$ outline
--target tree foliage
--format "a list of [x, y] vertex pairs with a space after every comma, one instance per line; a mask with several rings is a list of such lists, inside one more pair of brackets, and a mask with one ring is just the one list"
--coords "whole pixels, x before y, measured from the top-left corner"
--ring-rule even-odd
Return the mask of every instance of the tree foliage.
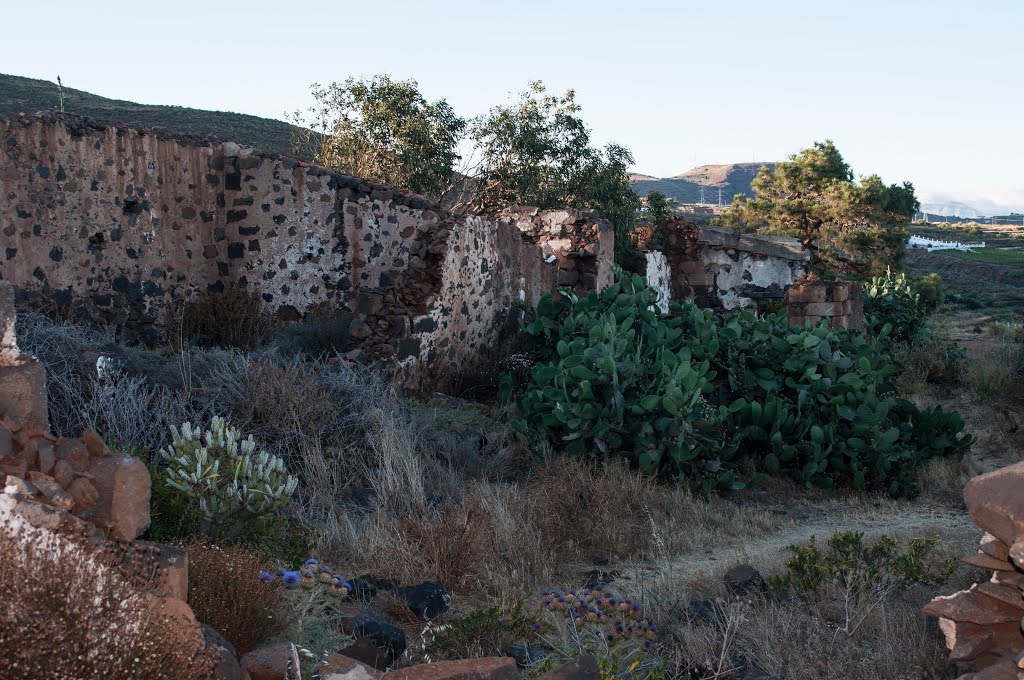
[[898, 266], [902, 259], [910, 222], [919, 206], [911, 183], [885, 185], [877, 174], [854, 180], [852, 171], [832, 142], [827, 140], [790, 157], [790, 161], [777, 164], [774, 169], [763, 167], [751, 185], [756, 197], [737, 195], [733, 203], [720, 219], [721, 224], [748, 231], [798, 237], [811, 252], [813, 265], [820, 270], [868, 276], [882, 274], [887, 266]]
[[666, 246], [666, 237], [665, 230], [673, 213], [672, 206], [673, 200], [660, 191], [655, 190], [648, 193], [644, 200], [647, 210], [647, 216], [651, 223], [651, 243], [654, 248], [659, 249]]
[[634, 249], [632, 233], [640, 200], [630, 187], [627, 170], [634, 161], [629, 149], [616, 144], [609, 144], [602, 150], [592, 146], [589, 131], [579, 114], [580, 108], [571, 89], [561, 96], [548, 94], [542, 82], [536, 81], [513, 104], [495, 107], [471, 123], [470, 136], [479, 157], [477, 165], [469, 171], [471, 192], [466, 204], [477, 212], [489, 212], [511, 204], [533, 205], [541, 208], [570, 207], [596, 209], [616, 227], [616, 258], [625, 257]]
[[385, 74], [369, 80], [352, 78], [328, 86], [312, 85], [314, 104], [307, 113], [308, 119], [300, 112], [294, 113], [294, 122], [308, 130], [294, 141], [317, 163], [344, 173], [434, 196], [441, 195], [450, 189], [455, 176], [455, 165], [459, 158], [457, 147], [468, 125], [445, 100], [429, 103], [420, 92], [416, 81], [393, 81]]

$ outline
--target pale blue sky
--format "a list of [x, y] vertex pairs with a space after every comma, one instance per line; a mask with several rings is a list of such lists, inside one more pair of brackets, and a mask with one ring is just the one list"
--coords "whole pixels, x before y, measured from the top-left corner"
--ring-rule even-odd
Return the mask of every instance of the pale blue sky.
[[637, 171], [666, 177], [702, 163], [777, 160], [824, 137], [832, 138], [858, 174], [879, 173], [888, 182], [911, 180], [923, 195], [945, 194], [969, 200], [988, 198], [1024, 209], [1024, 76], [1024, 0], [946, 0], [718, 2], [523, 0], [516, 2], [409, 1], [371, 2], [115, 2], [49, 1], [7, 3], [3, 10], [4, 36], [0, 44], [0, 72], [54, 80], [59, 73], [67, 86], [134, 101], [236, 111], [277, 118], [309, 103], [309, 84], [380, 73], [417, 80], [427, 98], [446, 98], [462, 116], [477, 115], [539, 78], [558, 91], [573, 87], [597, 142], [615, 140], [634, 150]]

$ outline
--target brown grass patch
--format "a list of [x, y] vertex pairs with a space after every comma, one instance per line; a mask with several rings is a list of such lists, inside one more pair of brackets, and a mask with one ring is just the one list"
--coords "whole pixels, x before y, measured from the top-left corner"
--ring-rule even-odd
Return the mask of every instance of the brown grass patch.
[[274, 568], [263, 556], [241, 545], [219, 546], [198, 540], [185, 544], [189, 562], [189, 584], [188, 601], [198, 620], [211, 626], [231, 642], [239, 656], [259, 647], [262, 643], [286, 630], [290, 623], [282, 598], [282, 586], [279, 580], [272, 584], [261, 583], [257, 577], [262, 570], [273, 573]]

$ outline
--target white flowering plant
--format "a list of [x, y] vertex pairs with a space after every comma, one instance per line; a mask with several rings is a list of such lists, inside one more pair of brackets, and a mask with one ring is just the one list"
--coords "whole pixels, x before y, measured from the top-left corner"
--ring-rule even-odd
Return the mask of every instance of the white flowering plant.
[[179, 429], [172, 426], [172, 444], [160, 452], [167, 465], [164, 472], [168, 486], [180, 491], [197, 503], [201, 519], [200, 529], [214, 539], [238, 537], [250, 521], [273, 512], [286, 505], [297, 486], [297, 479], [289, 474], [282, 459], [258, 447], [252, 436], [245, 437], [221, 417], [214, 417], [206, 431], [187, 422]]

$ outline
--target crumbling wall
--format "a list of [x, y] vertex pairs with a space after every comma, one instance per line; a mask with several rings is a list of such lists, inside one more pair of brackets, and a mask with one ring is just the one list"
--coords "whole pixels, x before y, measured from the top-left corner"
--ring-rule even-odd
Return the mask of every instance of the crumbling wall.
[[171, 308], [200, 294], [239, 290], [258, 296], [269, 311], [286, 321], [310, 315], [346, 317], [353, 359], [399, 364], [405, 380], [420, 381], [435, 360], [457, 361], [494, 340], [519, 303], [535, 304], [542, 292], [568, 285], [584, 292], [611, 283], [615, 241], [609, 224], [590, 211], [511, 208], [499, 215], [453, 218], [428, 199], [284, 157], [261, 153], [234, 144], [104, 124], [68, 115], [0, 116], [0, 179], [4, 188], [0, 227], [4, 244], [0, 277], [14, 283], [22, 296], [62, 307], [79, 317], [115, 324], [141, 340], [160, 341]]
[[861, 285], [855, 281], [837, 280], [824, 280], [815, 274], [809, 274], [798, 281], [786, 291], [785, 297], [788, 321], [791, 326], [804, 326], [807, 322], [814, 326], [827, 319], [831, 328], [842, 327], [865, 332], [865, 324]]
[[645, 276], [648, 285], [659, 293], [658, 307], [663, 313], [668, 311], [672, 294], [670, 282], [671, 273], [664, 254], [659, 251], [650, 251], [645, 254], [646, 265]]
[[[45, 430], [49, 428], [47, 395], [45, 389], [45, 369], [39, 361], [19, 350], [15, 333], [14, 287], [8, 282], [0, 281], [0, 413], [20, 421], [31, 422]], [[0, 458], [3, 458], [4, 444], [3, 436], [0, 432]]]
[[796, 239], [744, 234], [725, 229], [698, 226], [681, 218], [673, 218], [663, 231], [660, 250], [664, 253], [671, 275], [672, 298], [678, 300], [692, 299], [700, 306], [726, 310], [748, 305], [761, 298], [781, 298], [788, 287], [809, 271], [809, 255]]

